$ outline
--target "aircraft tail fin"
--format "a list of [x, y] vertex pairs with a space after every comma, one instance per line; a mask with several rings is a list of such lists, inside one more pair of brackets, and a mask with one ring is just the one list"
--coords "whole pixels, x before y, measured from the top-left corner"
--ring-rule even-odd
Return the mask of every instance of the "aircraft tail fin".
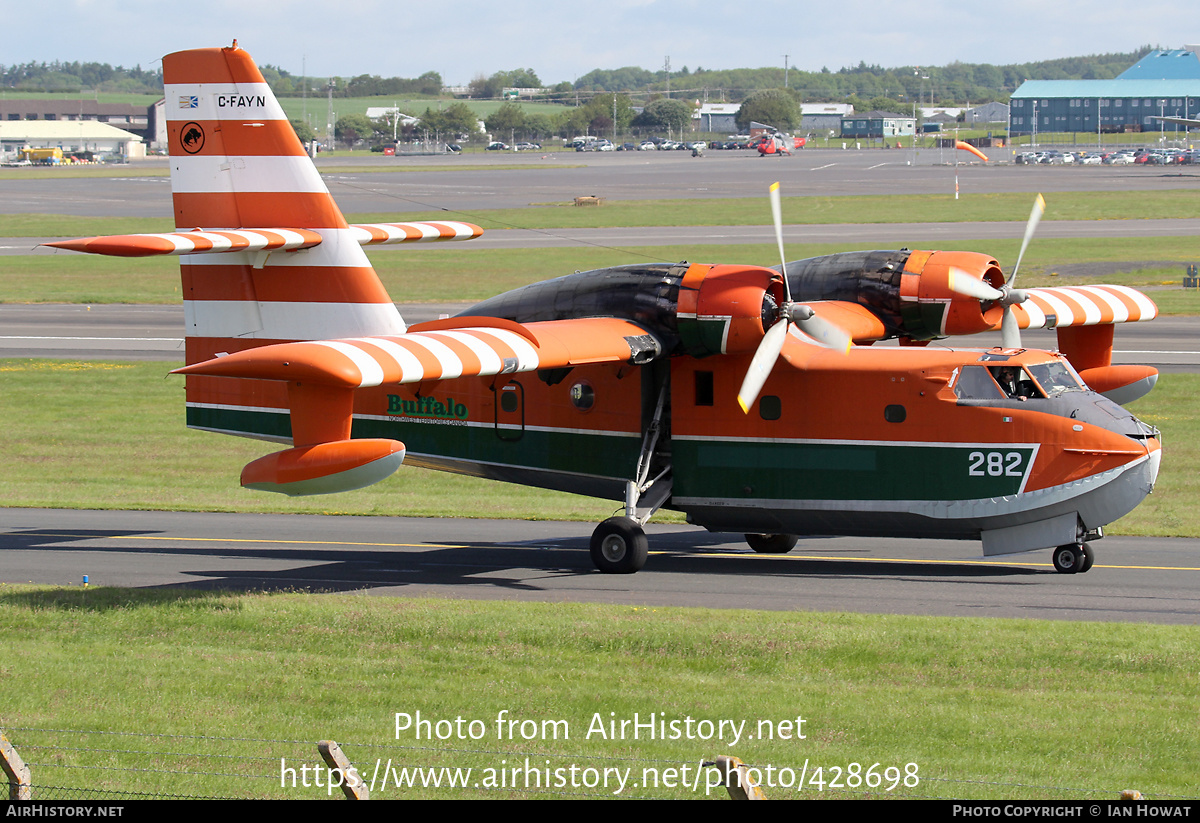
[[[255, 63], [235, 42], [232, 47], [183, 51], [165, 56], [163, 63], [175, 232], [86, 238], [46, 244], [75, 251], [132, 257], [170, 254], [180, 258], [185, 316], [185, 360], [192, 366], [272, 344], [402, 335], [406, 326], [363, 251], [365, 245], [471, 239], [483, 233], [478, 226], [450, 221], [348, 225]], [[329, 477], [340, 477], [333, 485], [346, 489], [400, 463], [403, 448], [387, 444], [323, 447], [350, 437], [353, 392], [317, 392], [277, 374], [274, 379], [232, 380], [224, 376], [189, 374], [186, 381], [188, 425], [192, 427], [297, 444], [299, 452], [255, 467], [251, 482], [295, 493], [331, 490]], [[332, 423], [321, 429], [303, 423], [325, 415]], [[301, 406], [300, 424], [288, 414]]]
[[404, 333], [404, 323], [370, 264], [355, 233], [347, 223], [252, 58], [235, 44], [231, 47], [182, 51], [164, 57], [163, 64], [175, 224], [180, 231], [261, 230], [319, 235], [318, 243], [294, 250], [265, 248], [192, 253], [180, 257], [185, 311], [188, 364], [202, 362], [216, 355], [276, 342]]

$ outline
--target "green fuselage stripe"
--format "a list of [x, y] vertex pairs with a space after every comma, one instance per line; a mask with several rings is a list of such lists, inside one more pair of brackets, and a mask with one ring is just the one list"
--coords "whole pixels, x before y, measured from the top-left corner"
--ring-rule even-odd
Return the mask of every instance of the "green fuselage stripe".
[[[945, 444], [781, 442], [745, 440], [676, 439], [672, 442], [673, 492], [676, 497], [717, 499], [840, 500], [965, 500], [1006, 496], [1021, 492], [1037, 449], [1034, 445]], [[355, 418], [352, 431], [354, 438], [387, 438], [402, 441], [409, 453], [431, 455], [472, 463], [524, 467], [549, 472], [627, 480], [634, 476], [641, 443], [637, 437], [563, 430], [506, 428], [450, 422]], [[288, 412], [280, 412], [190, 406], [187, 411], [188, 426], [279, 439], [291, 436]]]
[[676, 439], [672, 444], [674, 495], [689, 498], [811, 500], [965, 500], [1018, 494], [1033, 460], [1034, 446], [914, 445], [891, 443], [842, 444], [746, 441], [717, 441]]

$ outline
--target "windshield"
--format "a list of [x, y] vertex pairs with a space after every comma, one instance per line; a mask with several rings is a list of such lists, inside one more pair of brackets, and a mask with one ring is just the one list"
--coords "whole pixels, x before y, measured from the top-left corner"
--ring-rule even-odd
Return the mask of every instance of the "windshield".
[[1084, 388], [1063, 363], [1055, 361], [1047, 363], [1029, 366], [1028, 369], [1048, 397], [1071, 391], [1084, 391]]

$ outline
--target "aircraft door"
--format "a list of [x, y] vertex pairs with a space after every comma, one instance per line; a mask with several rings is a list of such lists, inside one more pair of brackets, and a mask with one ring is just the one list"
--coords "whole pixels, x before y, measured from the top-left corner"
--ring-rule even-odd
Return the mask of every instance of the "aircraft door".
[[494, 392], [494, 429], [498, 438], [505, 441], [514, 442], [523, 438], [525, 406], [524, 389], [520, 382], [512, 380]]

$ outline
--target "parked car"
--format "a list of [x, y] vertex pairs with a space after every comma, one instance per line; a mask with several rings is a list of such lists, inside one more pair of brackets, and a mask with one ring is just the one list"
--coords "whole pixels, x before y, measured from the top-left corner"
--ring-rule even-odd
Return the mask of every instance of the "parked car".
[[501, 151], [506, 150], [510, 147], [508, 145], [502, 142], [498, 141], [490, 142], [486, 149], [486, 150], [491, 151]]
[[658, 149], [655, 143], [651, 141], [645, 141], [638, 145], [638, 151], [654, 151]]

